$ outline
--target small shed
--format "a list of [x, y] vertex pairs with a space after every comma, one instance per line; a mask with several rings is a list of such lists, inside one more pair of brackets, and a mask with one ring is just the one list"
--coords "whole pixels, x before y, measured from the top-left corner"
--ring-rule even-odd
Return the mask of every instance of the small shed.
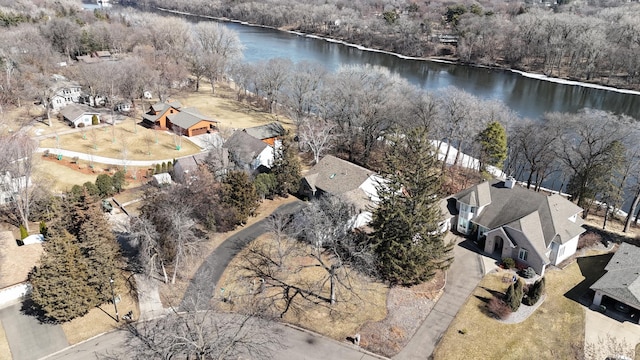
[[152, 185], [159, 187], [170, 185], [172, 184], [172, 180], [170, 174], [166, 173], [159, 173], [161, 174], [157, 174], [153, 175], [151, 181]]

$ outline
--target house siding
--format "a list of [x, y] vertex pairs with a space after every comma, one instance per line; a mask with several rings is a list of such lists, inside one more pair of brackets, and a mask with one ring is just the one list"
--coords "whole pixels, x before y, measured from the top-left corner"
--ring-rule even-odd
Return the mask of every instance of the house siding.
[[[557, 249], [557, 253], [551, 255], [556, 258], [552, 263], [553, 265], [557, 265], [563, 261], [568, 258], [576, 252], [579, 236], [576, 236], [564, 244], [560, 244]], [[559, 255], [560, 252], [563, 255]]]

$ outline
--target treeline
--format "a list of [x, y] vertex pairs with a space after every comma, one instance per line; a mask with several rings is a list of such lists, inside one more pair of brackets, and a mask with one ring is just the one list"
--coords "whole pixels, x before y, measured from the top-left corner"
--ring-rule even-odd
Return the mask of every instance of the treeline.
[[[630, 88], [638, 88], [640, 72], [640, 8], [638, 4], [569, 4], [551, 7], [535, 6], [523, 2], [509, 3], [484, 2], [451, 4], [442, 2], [389, 1], [385, 2], [359, 1], [350, 2], [334, 1], [311, 2], [307, 1], [182, 1], [146, 0], [133, 2], [143, 6], [167, 8], [196, 14], [235, 19], [263, 25], [321, 35], [371, 47], [419, 57], [452, 55], [463, 62], [510, 67], [565, 78], [572, 78]], [[457, 46], [440, 43], [438, 35], [455, 35], [459, 38]]]

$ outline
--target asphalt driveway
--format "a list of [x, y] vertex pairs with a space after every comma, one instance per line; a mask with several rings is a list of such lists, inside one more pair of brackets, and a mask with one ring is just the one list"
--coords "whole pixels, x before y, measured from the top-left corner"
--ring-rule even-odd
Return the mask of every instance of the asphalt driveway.
[[[210, 299], [214, 296], [214, 292], [217, 284], [225, 270], [235, 255], [246, 245], [265, 232], [264, 225], [267, 219], [264, 219], [240, 231], [227, 239], [208, 256], [197, 271], [190, 283], [186, 291], [180, 306], [182, 310], [198, 309], [199, 305], [207, 305]], [[304, 202], [300, 201], [296, 201], [282, 205], [275, 210], [274, 213], [287, 213], [292, 214], [299, 210], [304, 206]]]
[[60, 325], [45, 324], [41, 323], [38, 319], [32, 316], [22, 314], [21, 310], [22, 304], [20, 303], [0, 309], [0, 319], [6, 335], [12, 355], [13, 360], [35, 360], [65, 348], [69, 345], [65, 335]]

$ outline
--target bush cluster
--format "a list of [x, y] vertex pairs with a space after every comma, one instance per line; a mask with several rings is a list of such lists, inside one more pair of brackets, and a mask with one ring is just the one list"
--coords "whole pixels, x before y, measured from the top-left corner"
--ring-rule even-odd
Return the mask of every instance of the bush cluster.
[[591, 231], [587, 231], [580, 236], [578, 242], [577, 249], [587, 248], [592, 247], [600, 243], [602, 243], [602, 237], [601, 235]]
[[507, 269], [511, 269], [515, 267], [515, 260], [512, 258], [503, 258], [502, 261], [502, 265]]
[[517, 311], [522, 301], [524, 294], [524, 284], [520, 279], [511, 284], [507, 290], [505, 297], [505, 301], [512, 311]]
[[535, 270], [531, 267], [528, 267], [522, 271], [521, 272], [521, 276], [525, 278], [530, 279], [536, 276], [536, 274]]
[[532, 285], [529, 288], [526, 295], [522, 300], [522, 303], [529, 306], [536, 304], [544, 293], [545, 287], [545, 282], [544, 278], [541, 278]]

